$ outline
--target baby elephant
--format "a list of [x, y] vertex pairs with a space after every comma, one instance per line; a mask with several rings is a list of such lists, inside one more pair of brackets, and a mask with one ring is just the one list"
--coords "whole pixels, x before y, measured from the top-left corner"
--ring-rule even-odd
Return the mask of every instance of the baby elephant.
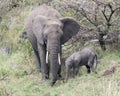
[[[96, 53], [91, 49], [87, 48], [86, 48], [81, 51], [73, 53], [70, 57], [67, 58], [65, 62], [66, 70], [66, 82], [68, 80], [68, 76], [70, 72], [70, 69], [74, 68], [73, 69], [73, 78], [76, 76], [79, 70], [79, 67], [85, 65], [87, 69], [87, 72], [90, 73], [92, 69], [92, 73], [93, 72], [97, 73], [95, 70], [97, 66], [97, 64], [98, 62]], [[96, 63], [96, 65], [94, 68], [94, 64]]]

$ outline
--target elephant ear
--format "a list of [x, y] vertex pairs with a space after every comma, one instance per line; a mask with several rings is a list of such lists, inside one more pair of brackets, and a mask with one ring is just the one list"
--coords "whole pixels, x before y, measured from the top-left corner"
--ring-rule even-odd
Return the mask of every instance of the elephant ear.
[[80, 28], [80, 26], [77, 21], [72, 18], [68, 17], [65, 17], [60, 19], [63, 24], [63, 35], [61, 39], [61, 43], [63, 44], [69, 40], [71, 37], [72, 39], [72, 36], [76, 35], [78, 32]]
[[45, 16], [43, 16], [39, 15], [35, 17], [32, 22], [34, 23], [32, 23], [33, 25], [33, 32], [36, 37], [38, 42], [40, 42], [38, 43], [43, 45], [44, 43], [44, 38], [43, 33], [44, 27], [46, 23], [47, 19]]

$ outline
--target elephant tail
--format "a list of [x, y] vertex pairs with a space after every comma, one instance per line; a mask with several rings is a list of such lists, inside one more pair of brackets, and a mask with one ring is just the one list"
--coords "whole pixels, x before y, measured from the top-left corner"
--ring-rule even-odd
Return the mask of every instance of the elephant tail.
[[96, 54], [95, 55], [94, 59], [95, 69], [97, 68], [98, 61], [98, 58]]

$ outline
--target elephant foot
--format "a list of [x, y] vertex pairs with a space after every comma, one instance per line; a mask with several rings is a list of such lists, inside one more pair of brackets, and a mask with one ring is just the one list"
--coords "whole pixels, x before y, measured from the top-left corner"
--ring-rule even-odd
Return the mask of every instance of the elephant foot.
[[49, 78], [48, 74], [46, 77], [45, 75], [45, 79], [49, 79]]
[[92, 72], [89, 70], [86, 72], [89, 74]]
[[43, 81], [43, 82], [49, 79], [49, 76], [48, 75], [44, 75], [46, 76], [42, 77], [41, 81]]
[[55, 81], [53, 81], [49, 84], [52, 86], [57, 82]]
[[65, 78], [60, 75], [58, 76], [58, 80], [64, 80]]
[[58, 79], [62, 78], [62, 75], [60, 74], [58, 74]]

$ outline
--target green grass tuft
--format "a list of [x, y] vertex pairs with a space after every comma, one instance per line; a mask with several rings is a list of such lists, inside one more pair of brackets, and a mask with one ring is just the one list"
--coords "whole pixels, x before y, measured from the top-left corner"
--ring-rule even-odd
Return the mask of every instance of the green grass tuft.
[[102, 58], [97, 70], [98, 74], [90, 73], [92, 74], [88, 74], [87, 75], [85, 67], [81, 68], [80, 74], [74, 79], [70, 77], [70, 78], [67, 83], [63, 83], [62, 81], [58, 80], [55, 85], [56, 86], [51, 87], [50, 84], [49, 86], [50, 80], [44, 81], [46, 82], [41, 82], [41, 74], [37, 72], [34, 64], [33, 57], [26, 58], [24, 61], [24, 54], [20, 52], [15, 53], [10, 56], [1, 56], [0, 59], [4, 60], [0, 63], [0, 96], [7, 96], [9, 93], [9, 96], [81, 96], [119, 96], [120, 92], [120, 77], [119, 79], [120, 73], [120, 67], [116, 67], [116, 72], [107, 76], [102, 76], [103, 73], [107, 70], [114, 66], [118, 66], [120, 64], [119, 53], [119, 52], [114, 51], [116, 52], [109, 53], [111, 52], [107, 52], [101, 53], [103, 57]]

